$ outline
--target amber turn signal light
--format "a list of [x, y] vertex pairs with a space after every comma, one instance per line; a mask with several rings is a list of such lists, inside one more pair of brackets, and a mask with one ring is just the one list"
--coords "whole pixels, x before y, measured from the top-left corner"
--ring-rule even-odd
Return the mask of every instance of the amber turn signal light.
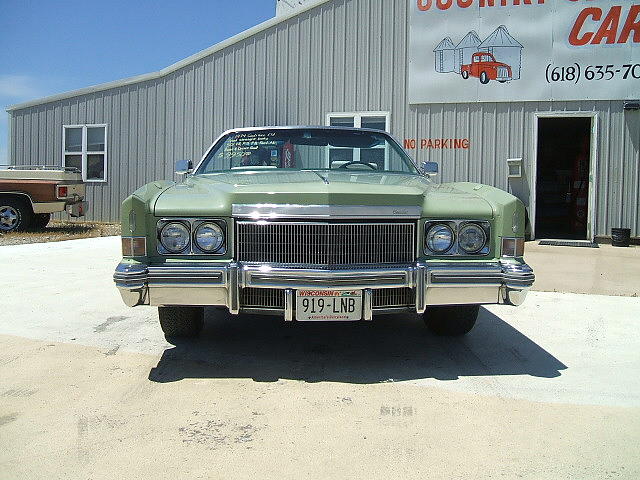
[[503, 238], [502, 241], [501, 255], [504, 257], [520, 257], [524, 255], [525, 246], [525, 242], [524, 238]]
[[122, 252], [123, 256], [128, 257], [135, 257], [146, 256], [146, 237], [122, 237]]

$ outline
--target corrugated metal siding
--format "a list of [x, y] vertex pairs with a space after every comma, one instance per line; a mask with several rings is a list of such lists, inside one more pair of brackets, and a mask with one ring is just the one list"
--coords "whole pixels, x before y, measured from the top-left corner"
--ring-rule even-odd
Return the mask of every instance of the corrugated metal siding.
[[[640, 137], [640, 117], [637, 112], [623, 112], [621, 101], [495, 103], [407, 105], [408, 1], [335, 0], [294, 17], [160, 78], [12, 112], [10, 157], [14, 163], [62, 164], [62, 124], [108, 123], [108, 183], [89, 185], [90, 219], [117, 220], [121, 201], [140, 185], [158, 178], [173, 178], [173, 162], [185, 158], [196, 160], [222, 131], [239, 126], [298, 124], [323, 124], [328, 111], [391, 111], [392, 133], [399, 138], [470, 138], [470, 150], [415, 150], [417, 161], [433, 160], [441, 163], [440, 181], [470, 181], [486, 183], [511, 191], [527, 201], [532, 191], [535, 112], [577, 111], [598, 112], [598, 164], [596, 234], [605, 235], [615, 226], [631, 226], [634, 235], [640, 235], [638, 204], [640, 178], [639, 159]], [[523, 157], [525, 182], [506, 182], [506, 158]]]

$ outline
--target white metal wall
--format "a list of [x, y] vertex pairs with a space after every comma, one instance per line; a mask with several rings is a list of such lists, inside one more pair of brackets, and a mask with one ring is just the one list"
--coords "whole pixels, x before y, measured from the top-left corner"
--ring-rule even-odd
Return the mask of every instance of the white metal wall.
[[441, 163], [440, 181], [476, 181], [514, 190], [507, 182], [506, 158], [523, 157], [526, 185], [514, 189], [526, 201], [532, 186], [533, 125], [535, 112], [562, 111], [597, 112], [599, 129], [596, 234], [605, 236], [612, 227], [629, 226], [634, 236], [640, 235], [639, 192], [640, 112], [623, 112], [621, 101], [492, 103], [407, 105], [408, 0], [333, 0], [268, 28], [163, 77], [12, 111], [10, 157], [14, 164], [62, 164], [62, 124], [108, 123], [108, 183], [89, 186], [90, 219], [118, 220], [120, 202], [137, 187], [153, 179], [172, 178], [174, 160], [186, 158], [197, 160], [219, 133], [228, 128], [253, 125], [322, 124], [328, 112], [351, 111], [391, 111], [391, 132], [399, 138], [469, 138], [472, 146], [467, 150], [415, 150], [418, 161], [430, 159]]

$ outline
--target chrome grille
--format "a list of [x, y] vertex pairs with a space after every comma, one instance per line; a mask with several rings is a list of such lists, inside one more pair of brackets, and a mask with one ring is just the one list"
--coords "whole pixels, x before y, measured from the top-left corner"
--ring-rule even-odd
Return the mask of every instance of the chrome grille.
[[415, 223], [326, 223], [304, 222], [237, 222], [237, 252], [239, 261], [257, 263], [292, 264], [327, 266], [381, 264], [406, 264], [415, 260]]
[[249, 308], [260, 308], [285, 309], [285, 290], [279, 289], [244, 288], [241, 292], [241, 298], [240, 302], [242, 307]]
[[506, 78], [509, 76], [508, 71], [509, 70], [505, 67], [499, 66], [497, 72], [497, 77], [500, 78]]
[[375, 308], [406, 307], [415, 305], [415, 291], [410, 288], [386, 288], [384, 289], [375, 289], [372, 293], [372, 307]]

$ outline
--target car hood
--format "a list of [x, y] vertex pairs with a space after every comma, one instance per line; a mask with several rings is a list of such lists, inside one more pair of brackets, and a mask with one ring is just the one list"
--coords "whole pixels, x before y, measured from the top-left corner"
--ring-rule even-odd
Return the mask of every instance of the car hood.
[[188, 177], [185, 182], [169, 187], [157, 197], [154, 208], [155, 216], [215, 216], [230, 217], [233, 204], [285, 204], [318, 205], [421, 206], [423, 217], [458, 218], [472, 217], [481, 218], [491, 218], [493, 214], [492, 206], [477, 194], [467, 192], [446, 184], [434, 184], [424, 177], [416, 175], [348, 172], [279, 171], [275, 172], [257, 172], [223, 173]]

